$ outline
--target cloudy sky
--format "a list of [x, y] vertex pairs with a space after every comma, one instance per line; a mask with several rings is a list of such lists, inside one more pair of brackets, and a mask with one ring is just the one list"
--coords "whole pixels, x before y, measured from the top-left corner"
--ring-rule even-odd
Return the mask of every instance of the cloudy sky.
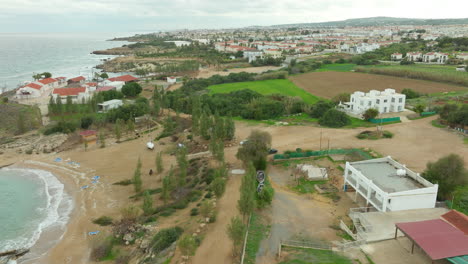
[[265, 25], [330, 21], [364, 17], [383, 16], [419, 18], [468, 18], [468, 0], [307, 0], [171, 0], [0, 0], [0, 32], [122, 32], [149, 31], [188, 28], [205, 28], [240, 27], [254, 25]]

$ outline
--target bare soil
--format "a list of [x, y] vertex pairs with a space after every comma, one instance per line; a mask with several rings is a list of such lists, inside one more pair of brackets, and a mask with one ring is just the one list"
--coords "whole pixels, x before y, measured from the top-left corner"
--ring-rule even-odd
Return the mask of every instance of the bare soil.
[[290, 78], [296, 85], [309, 92], [317, 96], [325, 98], [331, 98], [341, 93], [352, 93], [356, 91], [360, 91], [367, 92], [372, 89], [377, 90], [382, 90], [387, 88], [391, 88], [400, 92], [402, 89], [409, 88], [421, 93], [430, 93], [454, 91], [467, 89], [466, 87], [434, 82], [379, 75], [361, 73], [345, 72], [313, 72], [290, 77]]

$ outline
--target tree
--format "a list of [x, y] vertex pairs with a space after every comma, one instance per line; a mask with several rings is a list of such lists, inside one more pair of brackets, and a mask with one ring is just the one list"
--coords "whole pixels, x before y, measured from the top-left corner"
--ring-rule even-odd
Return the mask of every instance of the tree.
[[179, 169], [178, 180], [178, 182], [180, 186], [184, 186], [186, 182], [187, 171], [188, 169], [187, 149], [184, 145], [183, 147], [179, 147], [176, 152], [176, 158]]
[[134, 172], [133, 181], [135, 192], [137, 193], [141, 192], [142, 187], [141, 170], [142, 165], [141, 162], [140, 158], [139, 157], [137, 164], [137, 166]]
[[192, 235], [185, 234], [180, 238], [178, 242], [178, 246], [183, 256], [193, 256], [195, 253], [198, 246], [198, 243], [195, 237], [191, 236]]
[[164, 169], [163, 167], [162, 152], [158, 152], [156, 156], [156, 162], [155, 160], [156, 165], [156, 169], [157, 173], [162, 173]]
[[52, 76], [53, 75], [49, 72], [44, 72], [40, 75], [44, 78], [51, 78]]
[[222, 139], [216, 137], [212, 137], [212, 138], [209, 145], [210, 149], [211, 152], [216, 159], [217, 160], [220, 162], [224, 162], [224, 143]]
[[86, 140], [84, 140], [84, 148], [86, 152], [88, 148], [88, 141]]
[[315, 104], [312, 107], [310, 114], [311, 117], [316, 118], [321, 118], [326, 112], [334, 107], [333, 103], [330, 102], [320, 101]]
[[48, 109], [49, 115], [51, 114], [55, 114], [57, 110], [56, 111], [56, 106], [55, 101], [53, 97], [54, 96], [50, 96], [49, 104], [48, 105]]
[[246, 232], [246, 227], [238, 217], [234, 217], [230, 219], [232, 220], [231, 221], [227, 228], [227, 233], [230, 239], [232, 240], [233, 244], [233, 255], [237, 256], [240, 252], [240, 249], [244, 238], [245, 230]]
[[119, 142], [120, 142], [121, 137], [122, 133], [121, 129], [122, 131], [121, 125], [123, 121], [124, 120], [118, 119], [115, 124], [114, 127], [114, 132], [118, 143]]
[[163, 179], [162, 184], [161, 198], [163, 199], [164, 204], [166, 204], [170, 196], [171, 186], [169, 185], [171, 185], [169, 176], [165, 176]]
[[341, 102], [349, 102], [350, 100], [350, 94], [348, 93], [341, 93], [335, 96], [331, 99], [333, 103], [337, 105]]
[[80, 123], [81, 128], [86, 129], [88, 129], [92, 124], [94, 120], [93, 120], [92, 116], [85, 116], [81, 118]]
[[105, 140], [105, 136], [103, 132], [101, 131], [100, 130], [99, 135], [100, 147], [103, 148], [105, 148], [106, 145]]
[[108, 79], [109, 78], [108, 74], [104, 72], [105, 73], [101, 73], [100, 76], [99, 74], [100, 78], [104, 79]]
[[226, 180], [222, 177], [217, 177], [212, 181], [211, 186], [211, 188], [215, 194], [217, 198], [220, 198], [223, 194], [225, 191]]
[[65, 111], [68, 113], [72, 113], [73, 111], [73, 105], [72, 98], [71, 96], [67, 96], [66, 100]]
[[431, 182], [439, 185], [438, 190], [438, 199], [452, 199], [451, 195], [457, 186], [462, 186], [468, 183], [468, 172], [465, 168], [463, 158], [455, 154], [451, 154], [441, 158], [437, 161], [433, 163], [429, 162], [426, 169], [423, 173], [422, 176]]
[[213, 203], [211, 202], [212, 201], [206, 200], [201, 204], [200, 208], [200, 212], [203, 217], [209, 217], [212, 213], [214, 209]]
[[347, 115], [343, 112], [339, 111], [335, 109], [329, 109], [319, 120], [319, 124], [325, 126], [332, 127], [336, 128], [345, 126], [351, 124], [351, 121], [348, 115]]
[[143, 203], [142, 208], [144, 212], [145, 215], [151, 215], [153, 212], [153, 201], [151, 196], [148, 190], [147, 189], [144, 193], [143, 198]]
[[420, 94], [417, 92], [409, 88], [404, 88], [406, 89], [403, 89], [401, 93], [405, 95], [406, 97], [406, 99], [412, 99], [420, 97]]
[[419, 104], [415, 106], [413, 110], [417, 113], [420, 114], [423, 112], [424, 112], [425, 108], [425, 105], [421, 104]]
[[378, 116], [379, 112], [377, 109], [373, 108], [371, 108], [367, 109], [364, 113], [363, 116], [366, 121], [369, 121], [370, 119], [374, 119]]
[[56, 99], [56, 114], [62, 114], [63, 112], [63, 106], [62, 101], [60, 96], [57, 96]]
[[200, 134], [205, 140], [209, 140], [211, 137], [211, 132], [213, 124], [213, 122], [209, 113], [205, 111], [201, 116], [200, 119]]
[[200, 135], [200, 120], [202, 113], [200, 98], [198, 97], [196, 97], [192, 99], [192, 130], [195, 135]]
[[227, 140], [231, 140], [234, 138], [235, 134], [235, 124], [233, 119], [231, 118], [233, 117], [227, 117], [225, 121], [225, 127], [224, 125], [225, 131], [225, 139]]
[[255, 193], [256, 190], [255, 185], [255, 169], [251, 163], [248, 168], [247, 173], [244, 174], [240, 188], [240, 198], [238, 201], [238, 208], [242, 215], [245, 220], [248, 215], [250, 215], [256, 206]]
[[134, 97], [141, 93], [142, 92], [142, 88], [141, 85], [135, 82], [125, 84], [122, 88], [121, 91], [125, 96], [130, 97]]
[[236, 156], [239, 160], [243, 161], [246, 165], [252, 162], [256, 169], [260, 170], [264, 170], [266, 165], [266, 158], [271, 145], [271, 135], [267, 132], [257, 130], [253, 130], [250, 135], [247, 139], [245, 143], [238, 150]]
[[135, 129], [135, 124], [133, 120], [132, 119], [128, 119], [126, 123], [126, 127], [127, 133], [130, 133], [128, 134], [132, 133]]

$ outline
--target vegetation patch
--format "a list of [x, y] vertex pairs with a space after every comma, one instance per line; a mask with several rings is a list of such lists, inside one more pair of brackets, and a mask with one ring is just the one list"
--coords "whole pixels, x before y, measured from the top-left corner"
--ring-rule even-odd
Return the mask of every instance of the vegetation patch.
[[353, 264], [352, 260], [345, 257], [334, 252], [330, 250], [303, 249], [295, 249], [284, 247], [284, 250], [286, 250], [290, 253], [286, 259], [278, 264], [306, 264], [310, 263], [319, 264]]
[[244, 263], [249, 264], [255, 264], [256, 255], [260, 247], [261, 242], [268, 234], [270, 227], [264, 224], [263, 220], [259, 214], [254, 212], [251, 216], [248, 236], [246, 246], [246, 252], [245, 256]]
[[315, 185], [319, 185], [327, 183], [327, 180], [314, 181], [310, 181], [302, 177], [297, 179], [297, 182], [295, 186], [290, 186], [291, 189], [299, 193], [303, 194], [310, 193], [314, 193], [316, 192]]
[[215, 85], [208, 87], [210, 94], [223, 93], [228, 93], [241, 90], [248, 89], [259, 93], [263, 95], [280, 94], [282, 95], [295, 97], [296, 96], [301, 98], [305, 103], [313, 104], [319, 101], [319, 98], [309, 93], [298, 87], [293, 83], [289, 80], [285, 79], [277, 79], [275, 80], [256, 81], [250, 82], [230, 83]]
[[391, 132], [386, 130], [382, 131], [367, 131], [369, 130], [359, 133], [356, 137], [359, 139], [367, 139], [374, 140], [386, 138], [393, 138], [394, 134]]

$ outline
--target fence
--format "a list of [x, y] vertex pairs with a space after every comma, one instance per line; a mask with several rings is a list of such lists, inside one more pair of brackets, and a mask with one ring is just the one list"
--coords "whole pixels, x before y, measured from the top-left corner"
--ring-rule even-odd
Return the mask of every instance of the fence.
[[331, 149], [329, 150], [313, 151], [297, 152], [293, 152], [286, 154], [278, 154], [274, 155], [273, 159], [276, 160], [288, 159], [299, 158], [303, 158], [316, 156], [333, 155], [344, 155], [356, 153], [360, 155], [362, 158], [367, 159], [372, 159], [373, 157], [368, 153], [360, 149]]
[[285, 240], [280, 240], [278, 251], [278, 257], [282, 257], [281, 256], [282, 247], [284, 246], [296, 248], [304, 248], [322, 250], [332, 250], [332, 246], [328, 244], [317, 242], [305, 241]]
[[381, 123], [394, 122], [401, 121], [400, 118], [401, 117], [392, 117], [394, 118], [390, 118], [374, 119], [369, 119], [370, 122], [378, 124]]
[[423, 112], [419, 115], [423, 116], [427, 116], [434, 115], [437, 113], [434, 111], [430, 112]]

